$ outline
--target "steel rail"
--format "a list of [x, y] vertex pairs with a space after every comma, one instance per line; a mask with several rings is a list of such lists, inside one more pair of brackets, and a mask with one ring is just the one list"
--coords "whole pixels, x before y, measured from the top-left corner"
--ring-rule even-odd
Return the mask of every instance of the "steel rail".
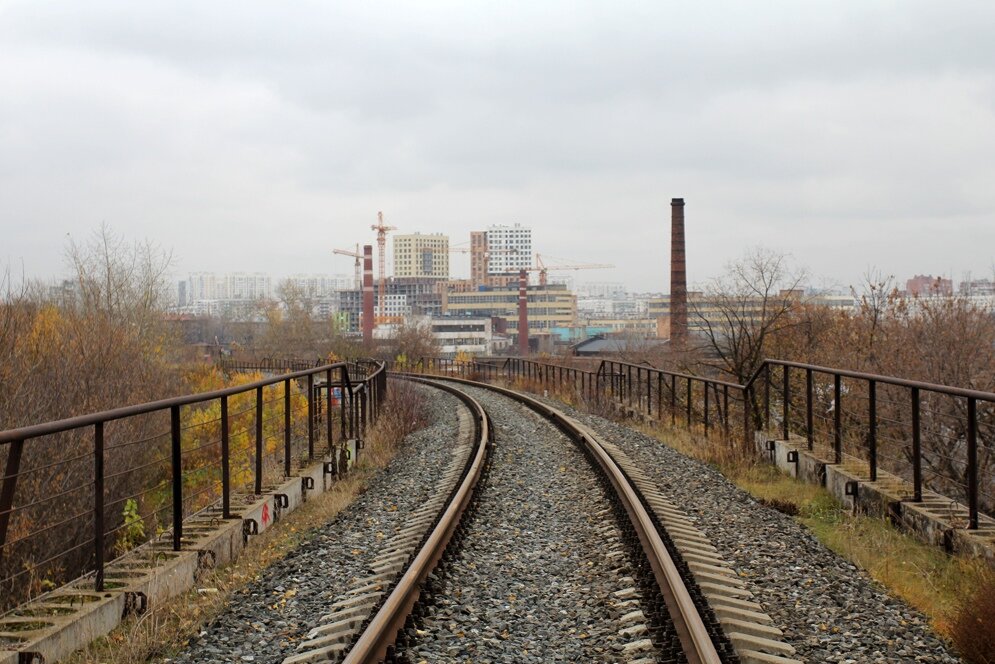
[[721, 659], [680, 573], [643, 503], [638, 491], [601, 443], [598, 435], [560, 410], [516, 391], [494, 385], [449, 376], [435, 379], [453, 382], [496, 392], [521, 403], [551, 420], [570, 436], [582, 443], [592, 455], [612, 484], [630, 519], [653, 571], [689, 664], [721, 664]]
[[474, 489], [480, 479], [491, 438], [491, 427], [485, 411], [478, 402], [461, 390], [424, 378], [395, 374], [406, 379], [426, 384], [453, 394], [468, 406], [474, 419], [477, 437], [476, 450], [460, 484], [454, 493], [440, 519], [401, 578], [343, 660], [343, 664], [372, 664], [383, 661], [415, 605], [427, 576], [435, 569], [472, 498]]

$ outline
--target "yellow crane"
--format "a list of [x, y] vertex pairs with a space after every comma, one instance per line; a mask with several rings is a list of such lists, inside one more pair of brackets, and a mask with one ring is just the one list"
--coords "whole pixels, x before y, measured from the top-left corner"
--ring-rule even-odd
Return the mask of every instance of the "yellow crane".
[[538, 272], [541, 286], [547, 285], [547, 271], [552, 270], [556, 271], [563, 270], [600, 269], [606, 269], [616, 267], [611, 264], [584, 263], [568, 264], [555, 264], [547, 265], [539, 253], [536, 253], [535, 260], [536, 266], [526, 270], [530, 272]]

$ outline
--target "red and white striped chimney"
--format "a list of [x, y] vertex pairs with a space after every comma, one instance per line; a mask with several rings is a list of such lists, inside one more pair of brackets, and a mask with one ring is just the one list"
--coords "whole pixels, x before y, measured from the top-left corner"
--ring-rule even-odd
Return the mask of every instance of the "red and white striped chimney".
[[368, 348], [372, 347], [374, 320], [374, 294], [373, 271], [373, 250], [372, 245], [363, 245], [363, 270], [362, 303], [362, 324], [363, 342]]

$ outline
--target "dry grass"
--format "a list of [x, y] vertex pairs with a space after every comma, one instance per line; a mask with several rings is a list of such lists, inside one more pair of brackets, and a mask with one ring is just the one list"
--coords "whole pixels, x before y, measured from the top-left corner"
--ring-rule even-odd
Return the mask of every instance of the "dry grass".
[[425, 424], [423, 413], [424, 395], [406, 384], [390, 380], [387, 404], [380, 420], [370, 431], [358, 464], [346, 478], [338, 482], [328, 491], [312, 498], [254, 539], [234, 563], [206, 573], [192, 590], [141, 616], [130, 618], [105, 637], [98, 639], [66, 660], [71, 664], [137, 664], [168, 656], [184, 647], [195, 634], [223, 611], [231, 595], [259, 577], [263, 570], [303, 544], [316, 534], [317, 528], [331, 520], [365, 490], [369, 480], [393, 458], [402, 439]]
[[[995, 616], [995, 601], [985, 608], [982, 600], [995, 597], [995, 586], [989, 564], [966, 556], [951, 556], [936, 547], [925, 544], [893, 526], [885, 519], [851, 513], [822, 487], [797, 480], [771, 465], [758, 460], [755, 456], [745, 457], [737, 448], [715, 440], [705, 441], [685, 431], [638, 425], [637, 428], [686, 454], [712, 465], [735, 484], [766, 504], [787, 513], [811, 530], [826, 546], [863, 569], [890, 592], [926, 614], [939, 634], [951, 640], [964, 655], [968, 654], [968, 643], [960, 632], [969, 633], [969, 625], [987, 624], [989, 631], [975, 631], [970, 643], [989, 638], [991, 621]], [[982, 586], [990, 583], [987, 595], [975, 599], [974, 589]], [[995, 660], [969, 659], [969, 661], [995, 664]]]
[[995, 630], [991, 629], [995, 621], [995, 572], [989, 569], [975, 588], [967, 594], [961, 611], [951, 627], [952, 637], [965, 659], [975, 664], [995, 664]]

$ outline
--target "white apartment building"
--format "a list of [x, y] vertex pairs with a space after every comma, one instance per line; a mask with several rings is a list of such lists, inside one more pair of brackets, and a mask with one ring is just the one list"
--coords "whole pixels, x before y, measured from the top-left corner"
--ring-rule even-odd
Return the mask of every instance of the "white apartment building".
[[353, 288], [354, 277], [344, 275], [311, 274], [297, 274], [287, 277], [285, 281], [290, 283], [307, 296], [315, 298], [329, 298], [334, 296], [338, 291]]
[[428, 278], [449, 279], [449, 237], [441, 234], [424, 234], [416, 233], [405, 235], [394, 235], [393, 240], [394, 276], [400, 278]]
[[487, 271], [489, 275], [516, 273], [520, 270], [532, 267], [532, 229], [517, 223], [511, 226], [503, 225], [492, 225], [486, 230], [487, 252]]
[[264, 273], [247, 273], [241, 272], [222, 274], [204, 272], [190, 273], [187, 281], [186, 298], [188, 302], [207, 300], [252, 300], [272, 297], [273, 293], [272, 282], [270, 276]]

